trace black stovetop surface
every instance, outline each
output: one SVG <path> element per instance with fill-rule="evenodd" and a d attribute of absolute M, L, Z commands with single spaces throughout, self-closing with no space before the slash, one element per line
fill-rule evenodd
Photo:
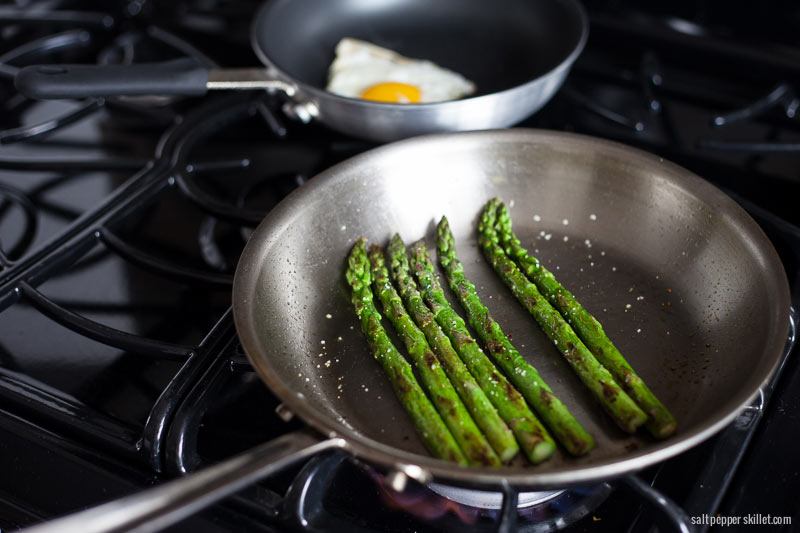
<path fill-rule="evenodd" d="M 237 259 L 251 228 L 284 196 L 323 169 L 374 145 L 285 118 L 275 97 L 253 93 L 183 99 L 117 98 L 41 103 L 30 102 L 16 93 L 10 78 L 18 67 L 36 63 L 149 61 L 188 55 L 228 66 L 258 65 L 247 43 L 248 23 L 258 3 L 208 1 L 163 4 L 155 2 L 20 2 L 0 10 L 0 352 L 0 531 L 13 530 L 138 490 L 211 463 L 303 425 L 276 415 L 277 402 L 251 369 L 237 341 L 230 312 L 230 286 Z M 753 13 L 717 2 L 673 3 L 587 2 L 592 24 L 588 46 L 555 100 L 519 126 L 573 131 L 607 138 L 648 150 L 684 166 L 726 191 L 744 206 L 767 233 L 783 260 L 797 309 L 800 244 L 800 216 L 795 206 L 800 188 L 800 124 L 796 115 L 800 77 L 799 9 L 790 1 Z M 800 367 L 790 353 L 772 390 L 764 390 L 764 410 L 748 409 L 725 431 L 688 452 L 637 475 L 681 506 L 688 516 L 791 516 L 797 524 L 800 463 L 793 440 L 800 429 Z M 375 482 L 380 476 L 339 455 L 325 455 L 267 480 L 177 526 L 174 530 L 272 530 L 299 529 L 386 531 L 495 530 L 498 514 L 456 507 L 415 486 L 405 496 L 406 510 Z M 606 500 L 576 514 L 584 516 L 568 527 L 575 531 L 641 531 L 660 521 L 665 532 L 672 517 L 652 510 L 634 481 L 611 480 L 607 486 L 590 487 L 519 516 L 520 531 L 533 531 L 567 513 L 571 500 Z"/>

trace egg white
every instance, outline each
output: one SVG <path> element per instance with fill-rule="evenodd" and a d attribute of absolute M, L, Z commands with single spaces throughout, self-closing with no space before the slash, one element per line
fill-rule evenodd
<path fill-rule="evenodd" d="M 440 102 L 462 98 L 475 92 L 475 85 L 459 74 L 441 67 L 430 61 L 406 58 L 395 52 L 364 41 L 345 37 L 337 44 L 335 59 L 329 68 L 329 80 L 326 89 L 331 92 L 346 97 L 359 98 L 366 89 L 379 84 L 389 82 L 401 83 L 413 86 L 420 90 L 420 103 Z"/>

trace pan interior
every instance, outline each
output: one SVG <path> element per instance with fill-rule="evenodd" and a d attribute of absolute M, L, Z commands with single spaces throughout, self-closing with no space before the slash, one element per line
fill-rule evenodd
<path fill-rule="evenodd" d="M 362 443 L 417 454 L 423 464 L 427 455 L 368 347 L 353 312 L 344 275 L 347 252 L 360 235 L 384 245 L 395 231 L 409 243 L 424 236 L 433 250 L 433 225 L 446 214 L 456 235 L 458 252 L 481 297 L 513 342 L 598 442 L 595 450 L 580 459 L 559 452 L 549 461 L 532 469 L 521 460 L 515 465 L 531 484 L 539 474 L 570 472 L 578 481 L 585 467 L 610 465 L 680 445 L 732 416 L 757 390 L 775 367 L 786 337 L 788 304 L 785 275 L 772 247 L 751 219 L 721 192 L 679 168 L 617 145 L 575 136 L 512 130 L 419 138 L 378 149 L 327 171 L 284 201 L 258 229 L 239 267 L 248 281 L 238 284 L 236 296 L 237 325 L 250 358 L 274 392 L 315 426 L 334 427 Z M 495 195 L 509 203 L 518 236 L 597 318 L 628 360 L 679 420 L 678 433 L 665 441 L 653 441 L 643 431 L 633 437 L 615 429 L 532 318 L 521 307 L 482 257 L 476 242 L 476 218 L 483 204 Z"/>
<path fill-rule="evenodd" d="M 487 94 L 514 87 L 536 78 L 559 65 L 575 48 L 581 37 L 580 17 L 574 4 L 561 0 L 503 0 L 495 3 L 482 0 L 414 0 L 371 2 L 360 0 L 305 0 L 301 2 L 289 0 L 273 0 L 265 5 L 256 22 L 256 42 L 261 51 L 275 66 L 294 79 L 311 86 L 323 89 L 327 82 L 327 71 L 334 57 L 334 48 L 342 37 L 354 37 L 394 50 L 408 57 L 431 60 L 474 81 L 480 94 Z"/>

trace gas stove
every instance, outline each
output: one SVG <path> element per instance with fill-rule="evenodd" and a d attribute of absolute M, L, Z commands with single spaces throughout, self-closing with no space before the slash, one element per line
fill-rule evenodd
<path fill-rule="evenodd" d="M 127 63 L 191 57 L 203 64 L 246 67 L 260 64 L 248 45 L 249 24 L 259 3 L 204 0 L 163 4 L 139 0 L 127 2 L 22 1 L 0 8 L 0 410 L 0 531 L 11 531 L 157 485 L 304 427 L 286 413 L 252 370 L 238 342 L 230 310 L 232 276 L 241 250 L 254 227 L 284 196 L 330 166 L 375 145 L 286 117 L 280 97 L 256 91 L 194 97 L 124 97 L 44 102 L 29 101 L 15 90 L 12 77 L 23 66 L 42 63 Z M 770 14 L 734 11 L 726 4 L 595 2 L 588 5 L 591 24 L 589 43 L 560 92 L 547 106 L 519 126 L 580 132 L 636 146 L 683 165 L 728 193 L 754 217 L 779 251 L 791 284 L 794 309 L 800 296 L 800 216 L 795 206 L 800 186 L 800 119 L 800 44 L 796 32 L 800 9 L 790 2 L 778 3 Z M 800 378 L 792 328 L 782 365 L 771 386 L 726 429 L 692 450 L 637 474 L 590 486 L 536 493 L 459 493 L 409 483 L 401 492 L 396 480 L 340 453 L 329 452 L 263 480 L 171 527 L 170 531 L 513 531 L 679 531 L 712 529 L 710 517 L 781 517 L 800 524 L 794 496 L 800 491 L 800 463 L 792 438 L 800 428 Z"/>

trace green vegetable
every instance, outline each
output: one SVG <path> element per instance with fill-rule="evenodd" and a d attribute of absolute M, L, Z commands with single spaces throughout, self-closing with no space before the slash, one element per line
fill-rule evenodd
<path fill-rule="evenodd" d="M 362 328 L 374 355 L 383 368 L 399 400 L 412 419 L 419 435 L 427 448 L 435 458 L 467 465 L 467 461 L 449 430 L 417 382 L 410 365 L 396 349 L 389 338 L 381 323 L 381 315 L 374 306 L 372 293 L 370 288 L 371 278 L 364 237 L 357 241 L 348 258 L 348 267 L 346 271 L 346 278 L 352 289 L 351 299 Z"/>
<path fill-rule="evenodd" d="M 521 395 L 496 368 L 484 353 L 467 329 L 465 322 L 450 306 L 434 273 L 434 268 L 424 243 L 420 241 L 411 246 L 411 266 L 421 289 L 426 302 L 430 307 L 437 322 L 450 339 L 457 352 L 500 415 L 512 430 L 523 452 L 534 463 L 539 463 L 549 458 L 555 450 L 555 443 L 545 428 L 532 412 Z"/>
<path fill-rule="evenodd" d="M 496 198 L 489 201 L 481 215 L 479 225 L 479 243 L 487 259 L 516 297 L 534 317 L 547 335 L 570 364 L 583 383 L 594 395 L 619 427 L 627 432 L 632 433 L 647 420 L 647 416 L 620 387 L 606 368 L 601 365 L 564 319 L 540 293 L 534 284 L 528 280 L 500 246 L 495 228 L 496 212 L 500 201 Z"/>
<path fill-rule="evenodd" d="M 502 246 L 507 254 L 514 259 L 525 275 L 533 281 L 541 293 L 563 315 L 586 346 L 614 377 L 617 382 L 649 417 L 645 425 L 649 432 L 657 438 L 665 438 L 674 432 L 677 424 L 675 419 L 636 373 L 604 332 L 600 323 L 578 302 L 574 296 L 555 279 L 554 275 L 543 266 L 538 259 L 530 255 L 513 233 L 510 214 L 505 204 L 500 204 L 497 213 L 496 229 Z"/>
<path fill-rule="evenodd" d="M 468 410 L 501 460 L 507 462 L 517 455 L 519 448 L 512 432 L 503 420 L 458 355 L 447 336 L 436 322 L 432 313 L 425 303 L 410 272 L 406 249 L 399 235 L 395 234 L 388 248 L 388 256 L 391 274 L 399 289 L 400 294 L 407 309 L 417 325 L 423 331 L 428 342 Z"/>
<path fill-rule="evenodd" d="M 368 255 L 372 268 L 373 285 L 376 293 L 383 305 L 384 311 L 402 339 L 415 365 L 423 385 L 436 408 L 470 464 L 478 465 L 499 466 L 501 462 L 471 417 L 428 344 L 424 333 L 419 329 L 405 310 L 401 299 L 390 281 L 382 248 L 376 244 L 369 248 Z"/>
<path fill-rule="evenodd" d="M 454 239 L 447 220 L 444 216 L 437 227 L 437 247 L 439 260 L 446 272 L 450 287 L 455 292 L 466 311 L 470 324 L 487 347 L 495 362 L 509 377 L 512 382 L 534 409 L 559 442 L 573 455 L 583 455 L 594 447 L 594 441 L 590 434 L 583 428 L 529 362 L 525 360 L 508 339 L 497 322 L 492 317 L 487 307 L 481 302 L 474 285 L 465 276 L 461 262 L 457 258 Z"/>

